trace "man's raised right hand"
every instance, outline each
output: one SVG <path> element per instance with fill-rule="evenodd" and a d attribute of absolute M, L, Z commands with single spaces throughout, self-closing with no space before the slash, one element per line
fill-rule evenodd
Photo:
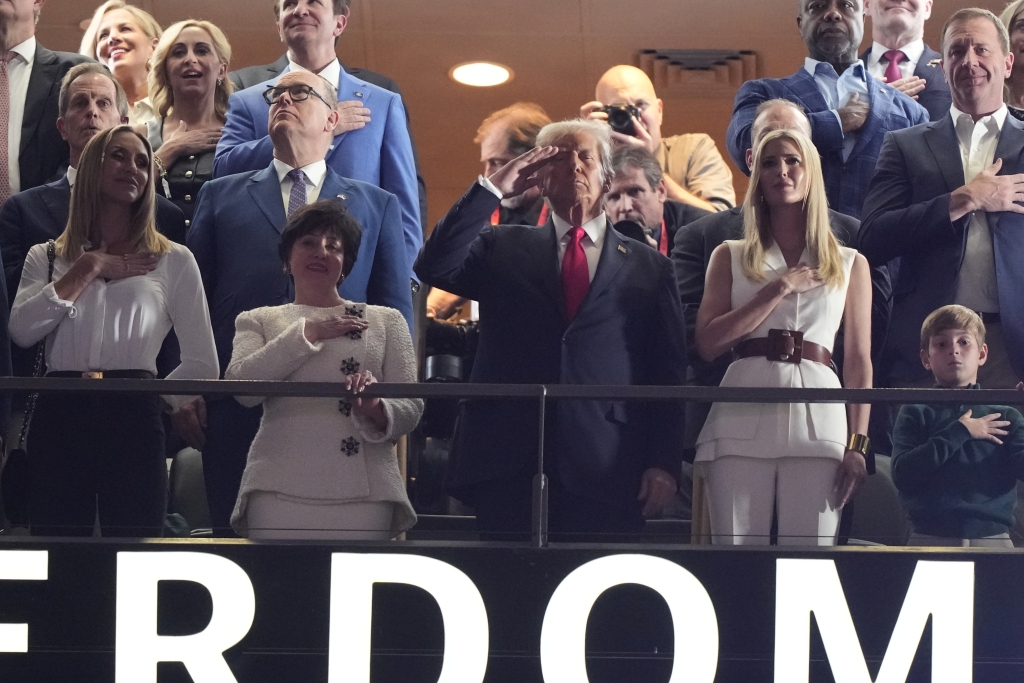
<path fill-rule="evenodd" d="M 502 194 L 503 198 L 518 196 L 527 190 L 539 184 L 543 180 L 539 171 L 549 164 L 560 151 L 558 147 L 548 146 L 535 148 L 514 159 L 487 178 Z"/>

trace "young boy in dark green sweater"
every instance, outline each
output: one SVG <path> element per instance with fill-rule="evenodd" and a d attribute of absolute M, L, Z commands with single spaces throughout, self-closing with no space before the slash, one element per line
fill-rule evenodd
<path fill-rule="evenodd" d="M 981 547 L 1013 547 L 1007 530 L 1014 524 L 1017 479 L 1024 479 L 1024 421 L 1019 410 L 1006 406 L 936 404 L 902 406 L 895 424 L 893 436 L 892 474 L 903 507 L 914 527 L 909 545 Z M 964 306 L 945 306 L 933 312 L 923 323 L 921 335 L 921 360 L 932 373 L 939 388 L 981 388 L 977 383 L 978 367 L 986 362 L 985 327 L 979 315 Z"/>

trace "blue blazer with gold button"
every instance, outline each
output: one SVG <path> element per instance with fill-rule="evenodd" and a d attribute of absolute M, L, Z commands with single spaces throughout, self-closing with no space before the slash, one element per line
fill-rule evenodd
<path fill-rule="evenodd" d="M 261 171 L 244 173 L 209 181 L 201 189 L 186 243 L 199 265 L 207 297 L 222 374 L 231 356 L 236 317 L 239 313 L 259 307 L 285 304 L 293 299 L 294 294 L 290 279 L 284 272 L 277 250 L 287 217 L 277 173 L 272 163 Z M 409 272 L 411 268 L 404 246 L 398 202 L 394 195 L 364 182 L 343 178 L 329 168 L 318 198 L 341 201 L 362 226 L 362 239 L 353 270 L 339 287 L 339 295 L 348 300 L 392 307 L 400 311 L 412 327 L 413 318 Z"/>

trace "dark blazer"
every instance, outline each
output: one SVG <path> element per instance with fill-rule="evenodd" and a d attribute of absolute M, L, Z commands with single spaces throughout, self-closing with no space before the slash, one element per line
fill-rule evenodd
<path fill-rule="evenodd" d="M 715 213 L 680 202 L 668 200 L 664 204 L 663 217 L 668 239 L 668 253 L 671 254 L 674 246 L 676 236 L 681 228 L 702 218 L 712 215 Z"/>
<path fill-rule="evenodd" d="M 285 304 L 292 300 L 294 292 L 278 255 L 278 247 L 286 216 L 277 173 L 272 163 L 267 169 L 211 180 L 201 189 L 187 243 L 199 265 L 209 306 L 222 374 L 231 358 L 236 318 L 239 313 L 259 307 Z M 339 294 L 348 300 L 392 307 L 400 311 L 412 327 L 412 305 L 408 274 L 411 270 L 404 247 L 400 213 L 395 196 L 369 184 L 343 178 L 329 168 L 319 195 L 321 199 L 337 198 L 362 225 L 362 239 L 354 267 L 339 288 Z"/>
<path fill-rule="evenodd" d="M 36 52 L 27 90 L 19 153 L 20 189 L 24 190 L 39 186 L 49 181 L 63 164 L 68 164 L 69 148 L 57 129 L 58 101 L 61 80 L 70 68 L 78 64 L 92 60 L 77 54 L 51 51 L 37 42 Z"/>
<path fill-rule="evenodd" d="M 616 233 L 609 222 L 597 271 L 576 317 L 570 322 L 565 315 L 554 224 L 549 221 L 544 227 L 484 225 L 500 200 L 476 183 L 435 227 L 416 264 L 416 273 L 428 284 L 479 302 L 482 325 L 471 381 L 480 383 L 525 384 L 679 385 L 685 381 L 685 343 L 682 314 L 670 261 L 656 251 Z M 638 496 L 640 477 L 645 469 L 656 466 L 677 477 L 682 457 L 683 405 L 675 402 L 565 401 L 555 404 L 546 437 L 556 477 L 574 493 L 639 513 Z M 511 478 L 535 461 L 538 441 L 537 404 L 530 401 L 483 401 L 463 403 L 449 464 L 448 485 L 459 496 L 481 482 Z"/>
<path fill-rule="evenodd" d="M 918 93 L 916 101 L 927 110 L 931 121 L 937 121 L 948 113 L 952 104 L 951 94 L 939 62 L 941 55 L 925 44 L 923 53 L 915 68 L 914 75 L 926 80 L 925 89 Z M 866 63 L 870 53 L 870 48 L 859 57 Z"/>
<path fill-rule="evenodd" d="M 420 218 L 415 164 L 404 106 L 398 95 L 358 79 L 342 71 L 339 76 L 338 101 L 360 100 L 372 111 L 371 121 L 365 127 L 336 136 L 326 159 L 328 166 L 342 177 L 369 183 L 395 195 L 399 201 L 409 264 L 413 262 L 423 241 L 423 228 Z M 214 166 L 215 177 L 265 169 L 273 158 L 273 146 L 268 133 L 270 107 L 262 97 L 266 87 L 277 83 L 274 79 L 231 95 L 225 124 L 216 151 Z"/>
<path fill-rule="evenodd" d="M 890 131 L 903 129 L 928 121 L 928 113 L 922 106 L 909 97 L 882 83 L 868 74 L 867 83 L 872 98 L 868 119 L 858 133 L 857 142 L 848 160 L 843 160 L 844 137 L 836 113 L 829 109 L 812 76 L 802 67 L 795 74 L 781 79 L 760 79 L 743 83 L 736 95 L 733 114 L 727 133 L 729 153 L 740 169 L 749 174 L 745 158 L 746 151 L 751 145 L 751 128 L 757 108 L 762 102 L 780 97 L 799 103 L 807 114 L 811 124 L 813 141 L 820 154 L 830 207 L 838 212 L 859 218 L 884 135 Z"/>
<path fill-rule="evenodd" d="M 949 219 L 950 193 L 966 184 L 952 116 L 948 115 L 925 126 L 888 134 L 878 160 L 878 168 L 865 204 L 865 215 L 858 246 L 873 266 L 899 259 L 899 268 L 893 284 L 893 309 L 888 338 L 882 355 L 883 369 L 893 379 L 920 380 L 928 376 L 919 359 L 920 328 L 925 317 L 935 309 L 954 302 L 968 235 L 969 214 L 954 222 Z M 987 215 L 994 250 L 1000 312 L 1010 360 L 1017 375 L 1024 377 L 1024 240 L 1024 215 L 1008 212 Z M 1003 161 L 1000 175 L 1024 173 L 1024 123 L 1007 115 L 994 157 Z"/>
<path fill-rule="evenodd" d="M 11 305 L 17 292 L 25 259 L 29 250 L 33 246 L 58 237 L 65 229 L 68 219 L 71 188 L 66 175 L 56 181 L 21 192 L 9 198 L 0 209 L 0 250 L 3 256 L 4 275 Z M 156 208 L 157 229 L 171 240 L 181 244 L 185 243 L 186 228 L 183 214 L 174 204 L 157 195 Z"/>
<path fill-rule="evenodd" d="M 278 60 L 271 64 L 247 67 L 228 74 L 238 91 L 274 78 L 288 67 L 288 56 L 286 52 Z M 408 108 L 406 106 L 406 120 L 410 139 L 412 143 L 419 197 L 421 223 L 425 235 L 427 223 L 427 195 L 425 182 L 419 165 L 417 148 L 414 140 Z M 342 65 L 344 71 L 357 78 L 402 96 L 400 90 L 396 82 L 388 77 L 369 70 Z"/>

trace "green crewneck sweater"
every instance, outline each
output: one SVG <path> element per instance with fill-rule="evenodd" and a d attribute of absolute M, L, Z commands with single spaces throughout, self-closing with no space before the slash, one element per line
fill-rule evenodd
<path fill-rule="evenodd" d="M 897 418 L 893 435 L 892 474 L 903 507 L 917 533 L 952 538 L 981 538 L 1005 533 L 1013 525 L 1016 502 L 1016 481 L 1024 478 L 1024 418 L 1018 410 L 1007 406 L 961 405 L 943 404 L 939 405 L 907 405 L 902 407 Z M 959 419 L 968 409 L 974 419 L 996 412 L 1011 423 L 1001 445 L 985 440 L 974 439 Z"/>

